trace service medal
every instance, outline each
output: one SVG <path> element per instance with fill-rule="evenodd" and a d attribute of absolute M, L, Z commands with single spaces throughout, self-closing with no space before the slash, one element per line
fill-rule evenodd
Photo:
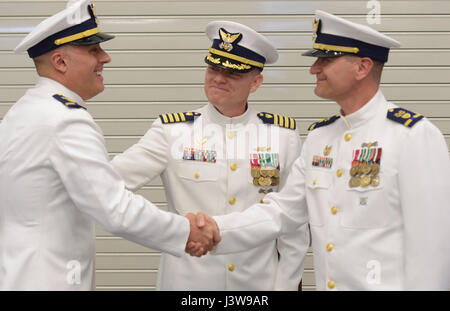
<path fill-rule="evenodd" d="M 279 178 L 280 176 L 280 170 L 279 169 L 275 169 L 274 176 L 275 178 Z"/>
<path fill-rule="evenodd" d="M 365 175 L 369 174 L 371 170 L 370 166 L 366 163 L 363 163 L 361 166 L 361 173 Z"/>
<path fill-rule="evenodd" d="M 270 186 L 272 182 L 271 178 L 269 177 L 261 177 L 257 180 L 259 181 L 259 185 L 262 186 Z"/>
<path fill-rule="evenodd" d="M 255 178 L 259 178 L 261 176 L 260 173 L 260 168 L 258 167 L 254 167 L 252 168 L 251 169 L 251 176 Z"/>
<path fill-rule="evenodd" d="M 365 175 L 365 176 L 361 178 L 361 184 L 360 182 L 361 187 L 367 187 L 371 182 L 371 177 L 369 175 Z"/>
<path fill-rule="evenodd" d="M 262 167 L 260 171 L 260 175 L 263 177 L 269 177 L 269 169 L 268 169 L 264 167 Z"/>
<path fill-rule="evenodd" d="M 357 165 L 353 165 L 355 166 L 352 166 L 350 171 L 350 175 L 353 177 L 359 174 L 358 173 L 359 170 Z"/>
<path fill-rule="evenodd" d="M 380 177 L 378 175 L 373 177 L 372 177 L 371 181 L 370 185 L 371 183 L 371 186 L 376 187 L 379 185 L 380 181 Z"/>
<path fill-rule="evenodd" d="M 372 165 L 371 174 L 375 176 L 379 173 L 380 167 L 380 165 L 376 163 L 375 163 Z"/>
<path fill-rule="evenodd" d="M 349 186 L 352 188 L 354 188 L 360 186 L 361 178 L 357 176 L 353 177 L 352 177 L 349 182 Z"/>

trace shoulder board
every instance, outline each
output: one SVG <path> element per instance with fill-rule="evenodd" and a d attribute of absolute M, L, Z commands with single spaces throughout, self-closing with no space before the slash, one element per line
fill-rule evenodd
<path fill-rule="evenodd" d="M 53 97 L 54 98 L 69 108 L 73 108 L 77 109 L 82 108 L 86 110 L 86 108 L 80 105 L 74 101 L 60 94 L 54 94 Z"/>
<path fill-rule="evenodd" d="M 420 114 L 415 113 L 402 108 L 392 108 L 388 110 L 387 114 L 387 118 L 394 121 L 402 124 L 406 126 L 407 127 L 411 127 L 423 118 L 424 116 Z"/>
<path fill-rule="evenodd" d="M 340 118 L 340 115 L 335 115 L 321 120 L 312 124 L 308 127 L 308 131 L 311 131 L 317 128 L 331 124 L 336 121 L 336 120 Z"/>
<path fill-rule="evenodd" d="M 201 113 L 195 112 L 182 112 L 180 113 L 171 113 L 163 114 L 159 116 L 163 124 L 176 123 L 185 122 L 189 122 L 194 121 L 196 117 L 201 115 Z"/>
<path fill-rule="evenodd" d="M 260 119 L 266 124 L 272 124 L 277 125 L 284 128 L 295 130 L 296 128 L 296 123 L 294 119 L 290 117 L 283 116 L 281 115 L 264 112 L 261 112 L 257 114 Z"/>

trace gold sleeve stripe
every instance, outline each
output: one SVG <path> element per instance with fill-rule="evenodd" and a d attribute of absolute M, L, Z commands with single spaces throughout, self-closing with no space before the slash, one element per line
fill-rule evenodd
<path fill-rule="evenodd" d="M 180 114 L 181 119 L 184 123 L 186 120 L 184 113 L 180 113 Z"/>
<path fill-rule="evenodd" d="M 173 115 L 171 114 L 167 114 L 167 115 L 171 124 L 172 122 L 173 124 L 174 120 Z"/>
<path fill-rule="evenodd" d="M 178 113 L 173 113 L 173 115 L 175 119 L 176 122 L 180 122 L 180 119 Z"/>
<path fill-rule="evenodd" d="M 162 114 L 162 116 L 164 123 L 168 123 L 168 119 L 166 114 Z"/>

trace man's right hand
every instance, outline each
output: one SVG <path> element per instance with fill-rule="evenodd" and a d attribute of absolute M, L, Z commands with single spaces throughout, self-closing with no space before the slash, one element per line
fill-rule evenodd
<path fill-rule="evenodd" d="M 213 250 L 215 246 L 219 243 L 221 239 L 218 227 L 214 219 L 201 212 L 200 212 L 195 215 L 189 212 L 186 216 L 190 223 L 190 234 L 187 242 L 185 251 L 192 256 L 200 257 L 205 254 L 209 251 Z"/>

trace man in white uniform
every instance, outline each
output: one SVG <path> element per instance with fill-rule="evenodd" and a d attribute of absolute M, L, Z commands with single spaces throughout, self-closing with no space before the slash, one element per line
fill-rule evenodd
<path fill-rule="evenodd" d="M 316 11 L 314 46 L 304 55 L 319 57 L 309 71 L 317 77 L 315 92 L 320 97 L 336 101 L 341 108 L 338 114 L 313 124 L 303 146 L 301 156 L 294 164 L 284 188 L 278 193 L 268 194 L 262 204 L 250 208 L 243 214 L 215 217 L 223 238 L 216 250 L 217 254 L 246 249 L 273 238 L 280 232 L 288 232 L 309 219 L 312 236 L 316 285 L 318 290 L 448 290 L 450 286 L 450 212 L 448 196 L 450 192 L 450 164 L 447 147 L 443 135 L 429 120 L 421 115 L 396 106 L 385 99 L 379 87 L 383 65 L 387 60 L 389 48 L 399 46 L 398 42 L 368 27 L 351 22 L 322 11 Z"/>
<path fill-rule="evenodd" d="M 275 192 L 286 183 L 286 175 L 295 159 L 299 156 L 301 144 L 293 118 L 254 110 L 247 103 L 249 95 L 257 90 L 263 80 L 261 73 L 265 64 L 274 63 L 278 57 L 277 51 L 266 38 L 244 25 L 227 21 L 217 21 L 207 24 L 206 34 L 213 43 L 204 61 L 208 64 L 205 76 L 205 91 L 209 104 L 195 111 L 186 113 L 169 113 L 160 116 L 141 140 L 122 154 L 115 157 L 112 162 L 114 167 L 125 180 L 127 188 L 135 191 L 160 175 L 165 186 L 169 211 L 180 215 L 201 211 L 210 215 L 221 215 L 244 210 L 249 206 L 262 200 L 267 193 Z M 163 253 L 159 269 L 157 289 L 162 290 L 297 290 L 302 275 L 304 259 L 309 245 L 309 229 L 304 225 L 294 232 L 266 242 L 256 248 L 237 254 L 193 258 L 187 255 L 177 257 Z"/>
<path fill-rule="evenodd" d="M 99 43 L 114 38 L 99 31 L 93 8 L 87 1 L 83 0 L 76 3 L 39 24 L 16 48 L 17 52 L 28 51 L 29 56 L 34 60 L 39 77 L 37 84 L 27 92 L 8 112 L 0 124 L 0 234 L 2 278 L 0 284 L 1 290 L 90 290 L 95 288 L 95 221 L 108 231 L 143 245 L 179 256 L 183 254 L 188 239 L 202 242 L 204 249 L 212 247 L 212 232 L 205 227 L 205 236 L 184 217 L 161 211 L 145 199 L 126 190 L 123 182 L 110 165 L 101 130 L 84 107 L 85 101 L 101 92 L 104 88 L 102 75 L 103 65 L 110 62 L 110 58 L 101 48 Z"/>

